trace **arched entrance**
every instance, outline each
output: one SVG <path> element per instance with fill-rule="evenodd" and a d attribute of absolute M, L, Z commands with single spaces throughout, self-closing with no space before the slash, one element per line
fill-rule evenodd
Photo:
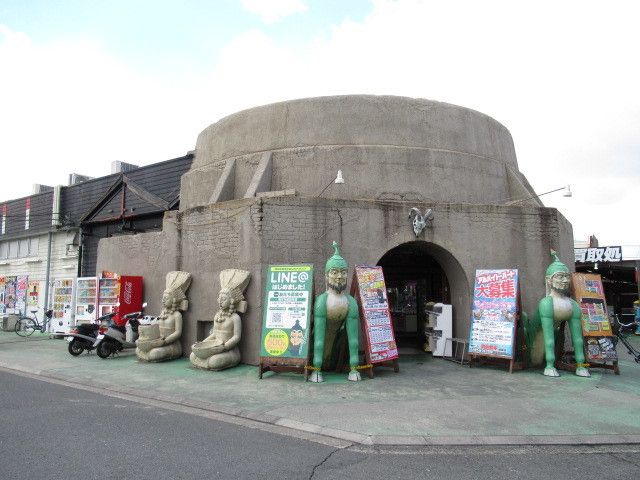
<path fill-rule="evenodd" d="M 422 241 L 413 241 L 399 245 L 385 253 L 378 263 L 383 269 L 388 292 L 389 304 L 398 346 L 402 349 L 421 349 L 425 342 L 424 325 L 427 319 L 425 304 L 429 302 L 451 304 L 456 302 L 452 300 L 459 288 L 466 288 L 464 274 L 459 264 L 451 254 L 437 245 Z"/>

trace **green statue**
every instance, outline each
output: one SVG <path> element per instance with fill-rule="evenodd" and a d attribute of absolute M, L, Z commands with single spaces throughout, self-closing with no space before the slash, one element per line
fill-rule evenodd
<path fill-rule="evenodd" d="M 323 381 L 321 368 L 329 368 L 334 364 L 337 351 L 338 340 L 346 330 L 348 343 L 350 370 L 347 380 L 354 381 L 361 380 L 360 374 L 357 368 L 359 361 L 358 353 L 359 349 L 359 316 L 357 302 L 353 297 L 345 293 L 347 282 L 348 264 L 340 254 L 337 242 L 333 242 L 334 254 L 325 264 L 325 274 L 327 291 L 316 298 L 314 309 L 314 328 L 313 371 L 310 376 L 309 381 L 318 383 Z"/>
<path fill-rule="evenodd" d="M 546 360 L 544 375 L 557 378 L 559 374 L 555 366 L 555 342 L 561 323 L 565 321 L 568 323 L 575 352 L 576 364 L 576 375 L 583 377 L 590 377 L 585 360 L 581 321 L 581 309 L 577 302 L 569 297 L 571 276 L 568 267 L 559 260 L 555 251 L 551 250 L 553 261 L 546 270 L 546 296 L 539 302 L 537 311 L 530 321 L 525 322 L 525 334 L 530 360 L 533 365 L 540 365 Z"/>

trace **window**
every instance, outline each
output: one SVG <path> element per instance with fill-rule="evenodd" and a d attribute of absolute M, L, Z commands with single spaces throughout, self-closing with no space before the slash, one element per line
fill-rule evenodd
<path fill-rule="evenodd" d="M 9 242 L 8 243 L 8 258 L 18 258 L 18 241 L 11 241 Z"/>
<path fill-rule="evenodd" d="M 37 256 L 39 253 L 39 237 L 32 237 L 32 238 L 10 241 L 0 242 L 0 259 L 10 259 L 28 257 Z"/>
<path fill-rule="evenodd" d="M 29 244 L 29 256 L 37 256 L 39 253 L 39 237 L 34 237 L 30 239 Z"/>
<path fill-rule="evenodd" d="M 29 256 L 29 239 L 22 239 L 18 241 L 18 257 L 25 257 Z"/>

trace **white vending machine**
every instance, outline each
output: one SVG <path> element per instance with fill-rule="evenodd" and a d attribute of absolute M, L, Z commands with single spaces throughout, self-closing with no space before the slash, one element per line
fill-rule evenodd
<path fill-rule="evenodd" d="M 118 303 L 119 291 L 119 278 L 114 274 L 113 276 L 100 278 L 98 282 L 99 288 L 98 296 L 99 308 L 98 316 L 102 316 L 115 310 Z"/>
<path fill-rule="evenodd" d="M 88 323 L 95 321 L 97 317 L 98 305 L 97 301 L 98 297 L 98 281 L 97 277 L 82 277 L 77 279 L 76 283 L 75 324 Z"/>
<path fill-rule="evenodd" d="M 50 328 L 50 332 L 63 334 L 67 333 L 72 324 L 74 316 L 74 286 L 75 282 L 73 278 L 53 279 L 51 291 L 51 300 L 50 304 L 53 311 L 53 315 Z"/>
<path fill-rule="evenodd" d="M 427 310 L 428 320 L 427 330 L 430 330 L 427 334 L 429 339 L 429 345 L 433 356 L 441 356 L 451 357 L 452 353 L 452 342 L 446 342 L 446 338 L 452 338 L 452 305 L 437 303 Z"/>

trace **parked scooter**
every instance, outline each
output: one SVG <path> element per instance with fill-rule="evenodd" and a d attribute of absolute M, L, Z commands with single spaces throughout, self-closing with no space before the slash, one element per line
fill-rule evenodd
<path fill-rule="evenodd" d="M 94 323 L 80 324 L 70 330 L 66 340 L 69 342 L 68 349 L 69 353 L 74 356 L 78 356 L 84 351 L 90 352 L 95 348 L 94 344 L 97 338 L 100 326 L 107 322 L 110 322 L 117 312 L 112 312 L 98 318 Z"/>
<path fill-rule="evenodd" d="M 125 349 L 136 349 L 136 340 L 138 336 L 138 328 L 144 312 L 140 311 L 127 314 L 122 316 L 123 324 L 119 325 L 112 321 L 106 329 L 101 328 L 93 346 L 96 348 L 96 352 L 99 357 L 104 359 Z M 126 335 L 127 331 L 126 328 L 127 322 L 130 326 L 133 334 L 131 341 L 127 340 Z M 147 304 L 145 302 L 142 307 L 145 308 Z"/>

